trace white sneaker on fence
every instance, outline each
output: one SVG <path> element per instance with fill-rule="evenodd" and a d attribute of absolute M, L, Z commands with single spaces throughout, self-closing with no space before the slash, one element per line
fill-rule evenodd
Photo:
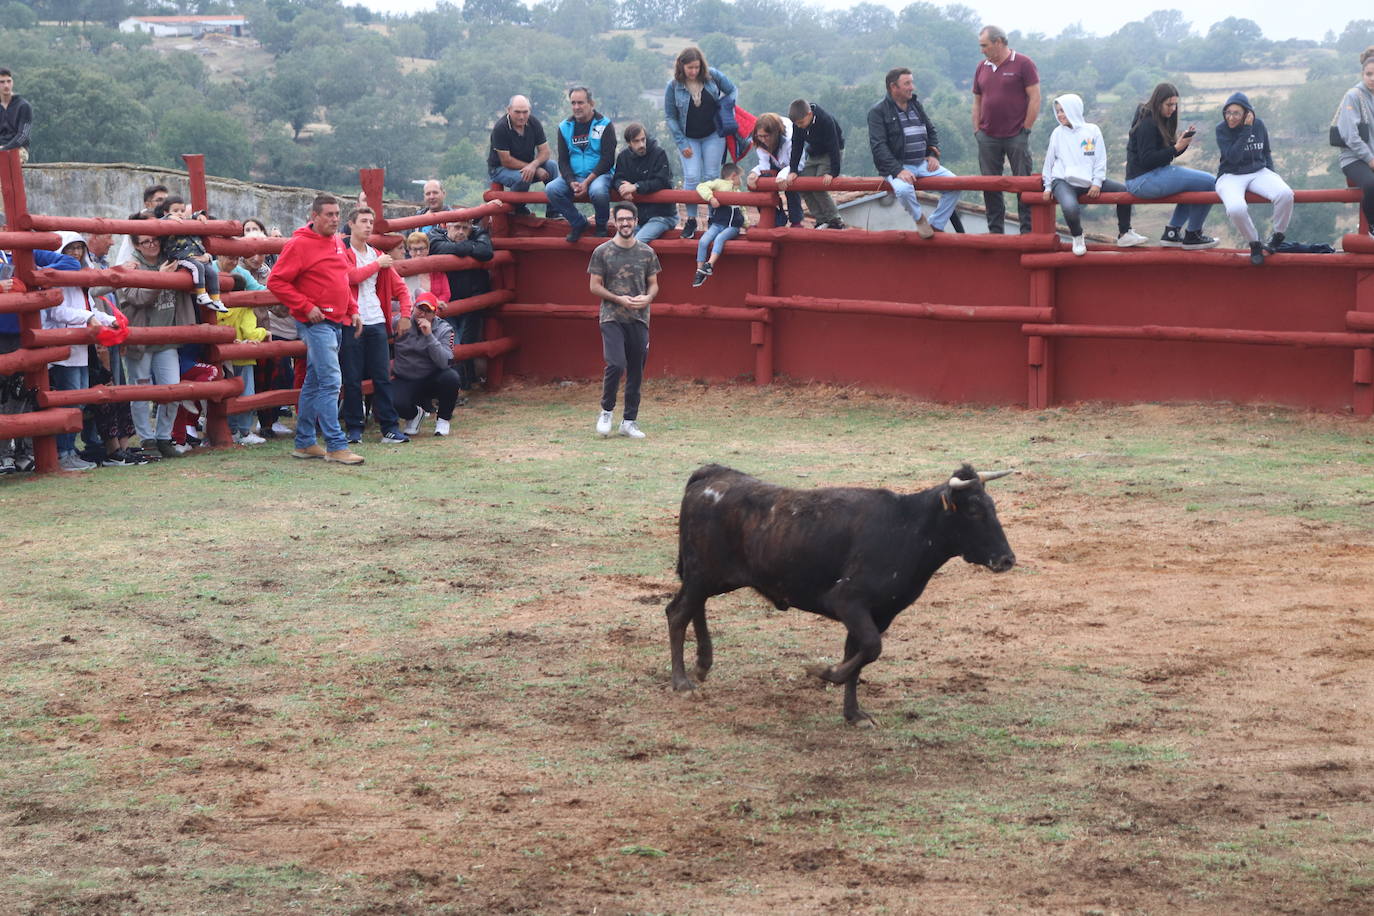
<path fill-rule="evenodd" d="M 1086 244 L 1084 236 L 1081 235 L 1072 237 L 1072 254 L 1079 257 L 1086 255 L 1087 251 Z"/>
<path fill-rule="evenodd" d="M 920 217 L 916 222 L 916 229 L 920 238 L 927 239 L 933 237 L 934 233 L 933 227 L 924 213 Z"/>
<path fill-rule="evenodd" d="M 610 435 L 613 424 L 613 416 L 612 411 L 604 410 L 600 411 L 596 425 L 596 432 L 603 437 Z"/>
<path fill-rule="evenodd" d="M 417 413 L 413 419 L 406 421 L 403 431 L 408 436 L 414 436 L 418 434 L 420 427 L 425 416 L 425 411 L 417 408 Z"/>
<path fill-rule="evenodd" d="M 1143 245 L 1148 242 L 1148 238 L 1132 230 L 1128 229 L 1127 231 L 1121 234 L 1117 240 L 1116 245 L 1122 248 L 1133 247 Z"/>
<path fill-rule="evenodd" d="M 640 439 L 645 438 L 646 434 L 639 428 L 636 421 L 632 420 L 623 420 L 619 429 L 620 434 L 631 438 Z"/>
<path fill-rule="evenodd" d="M 436 418 L 434 436 L 445 436 L 449 435 L 451 427 L 451 421 L 440 418 Z"/>

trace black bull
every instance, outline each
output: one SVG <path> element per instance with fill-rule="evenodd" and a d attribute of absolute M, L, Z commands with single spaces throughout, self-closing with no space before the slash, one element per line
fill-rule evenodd
<path fill-rule="evenodd" d="M 882 489 L 840 488 L 798 490 L 772 485 L 732 469 L 712 464 L 698 469 L 688 481 L 680 511 L 678 572 L 682 585 L 667 607 L 674 690 L 695 689 L 682 661 L 687 623 L 693 623 L 697 646 L 696 679 L 704 680 L 713 663 L 713 651 L 704 608 L 707 598 L 751 586 L 780 609 L 794 607 L 837 620 L 848 630 L 841 664 L 811 667 L 809 672 L 829 682 L 845 685 L 844 718 L 851 724 L 871 724 L 872 718 L 857 705 L 857 686 L 861 670 L 881 654 L 881 638 L 895 617 L 919 597 L 932 575 L 955 555 L 999 573 L 1013 568 L 1015 560 L 983 482 L 1012 472 L 980 475 L 965 463 L 946 483 L 905 496 Z"/>

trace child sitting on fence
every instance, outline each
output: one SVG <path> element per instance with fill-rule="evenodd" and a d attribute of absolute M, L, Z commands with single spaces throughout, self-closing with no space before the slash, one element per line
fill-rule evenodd
<path fill-rule="evenodd" d="M 716 196 L 717 192 L 735 192 L 741 176 L 741 168 L 736 163 L 726 163 L 721 166 L 721 177 L 697 185 L 697 193 L 710 204 L 707 227 L 698 244 L 696 272 L 692 283 L 693 287 L 700 287 L 713 272 L 714 265 L 721 255 L 727 242 L 741 234 L 747 225 L 747 219 L 741 206 L 722 206 Z"/>
<path fill-rule="evenodd" d="M 223 314 L 227 310 L 220 300 L 218 268 L 206 251 L 200 238 L 192 235 L 173 235 L 163 237 L 161 250 L 164 258 L 175 261 L 193 275 L 197 304 Z M 158 219 L 180 221 L 188 218 L 188 207 L 182 198 L 170 195 L 153 212 Z M 196 214 L 196 218 L 204 219 L 208 216 L 204 212 Z"/>

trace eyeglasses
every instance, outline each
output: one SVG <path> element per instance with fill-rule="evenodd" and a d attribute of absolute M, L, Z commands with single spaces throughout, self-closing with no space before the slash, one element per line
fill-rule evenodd
<path fill-rule="evenodd" d="M 615 217 L 613 221 L 619 223 L 632 223 L 636 221 L 635 217 L 629 216 L 631 217 Z"/>
<path fill-rule="evenodd" d="M 161 244 L 159 239 L 154 238 L 150 239 L 139 240 L 136 245 L 140 246 L 157 245 Z"/>

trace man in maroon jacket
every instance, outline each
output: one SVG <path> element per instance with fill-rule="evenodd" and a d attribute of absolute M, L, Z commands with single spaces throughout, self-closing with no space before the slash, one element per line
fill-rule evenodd
<path fill-rule="evenodd" d="M 321 458 L 346 465 L 361 465 L 365 459 L 351 451 L 339 423 L 338 402 L 341 379 L 339 351 L 345 326 L 359 330 L 363 324 L 349 282 L 349 263 L 338 231 L 341 219 L 339 202 L 332 195 L 319 195 L 312 205 L 312 223 L 297 230 L 287 243 L 267 280 L 268 289 L 288 308 L 297 325 L 300 340 L 307 344 L 307 370 L 298 403 L 298 416 L 293 457 L 303 459 Z M 317 435 L 324 436 L 326 448 L 317 444 Z"/>

